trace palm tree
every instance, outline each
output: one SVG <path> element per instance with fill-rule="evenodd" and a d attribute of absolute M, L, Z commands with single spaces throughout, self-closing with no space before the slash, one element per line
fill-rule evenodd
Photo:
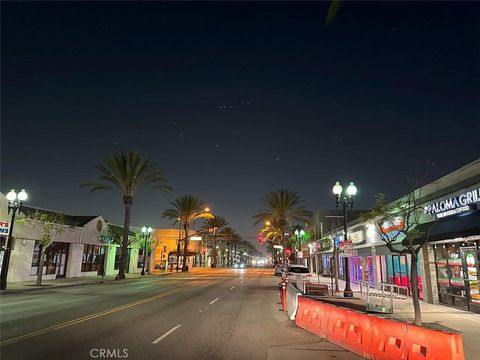
<path fill-rule="evenodd" d="M 184 246 L 182 271 L 187 271 L 186 261 L 188 248 L 189 232 L 190 227 L 197 219 L 209 219 L 214 217 L 205 207 L 203 201 L 191 195 L 188 195 L 177 198 L 174 202 L 171 202 L 172 208 L 167 209 L 163 212 L 162 216 L 174 221 L 174 225 L 179 221 L 184 230 Z"/>
<path fill-rule="evenodd" d="M 285 233 L 287 228 L 291 226 L 293 222 L 303 223 L 312 216 L 312 212 L 300 204 L 304 201 L 295 191 L 283 190 L 278 190 L 265 194 L 263 201 L 264 208 L 255 214 L 253 218 L 256 220 L 254 224 L 256 225 L 260 223 L 269 221 L 276 224 L 280 233 L 280 239 L 283 247 L 285 250 L 286 244 L 286 240 Z M 286 265 L 286 255 L 284 250 L 283 252 L 283 261 Z"/>
<path fill-rule="evenodd" d="M 233 228 L 229 227 L 225 227 L 220 233 L 220 237 L 224 242 L 227 246 L 228 252 L 227 262 L 227 266 L 230 266 L 230 262 L 232 249 L 231 249 L 234 245 L 238 245 L 241 241 L 241 237 Z"/>
<path fill-rule="evenodd" d="M 128 237 L 130 225 L 131 209 L 134 197 L 138 191 L 148 188 L 165 192 L 172 191 L 163 174 L 149 157 L 140 155 L 136 152 L 131 151 L 115 153 L 109 156 L 104 160 L 104 164 L 95 166 L 100 173 L 98 182 L 91 182 L 82 184 L 81 187 L 89 187 L 91 193 L 100 190 L 106 190 L 117 189 L 121 194 L 123 199 L 124 209 L 124 224 L 120 263 L 118 278 L 125 279 L 125 273 L 129 240 Z"/>
<path fill-rule="evenodd" d="M 202 233 L 207 235 L 212 232 L 213 243 L 212 248 L 212 260 L 211 267 L 214 268 L 217 266 L 217 239 L 220 235 L 228 223 L 223 217 L 219 216 L 212 216 L 212 217 L 204 219 L 201 229 Z"/>

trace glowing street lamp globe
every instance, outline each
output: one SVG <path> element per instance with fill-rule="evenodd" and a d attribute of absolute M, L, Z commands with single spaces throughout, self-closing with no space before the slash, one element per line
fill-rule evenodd
<path fill-rule="evenodd" d="M 353 182 L 350 182 L 349 186 L 347 188 L 347 195 L 350 196 L 355 196 L 357 192 L 357 188 L 354 184 Z"/>
<path fill-rule="evenodd" d="M 334 194 L 339 196 L 342 192 L 343 189 L 338 180 L 333 187 L 333 189 L 332 189 Z"/>

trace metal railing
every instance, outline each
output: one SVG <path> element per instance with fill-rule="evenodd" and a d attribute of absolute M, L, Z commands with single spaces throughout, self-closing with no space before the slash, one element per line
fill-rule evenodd
<path fill-rule="evenodd" d="M 394 305 L 394 298 L 403 300 L 407 299 L 408 289 L 409 287 L 386 283 L 378 283 L 376 289 L 372 289 L 367 281 L 363 281 L 358 284 L 360 287 L 360 296 L 365 296 L 365 301 L 367 306 L 367 310 L 372 309 L 378 308 L 378 305 L 370 301 L 371 298 L 381 298 L 381 309 L 387 310 L 391 313 L 393 313 Z M 385 303 L 385 298 L 389 298 L 389 308 L 386 308 Z M 405 295 L 401 295 L 401 291 L 405 291 Z"/>

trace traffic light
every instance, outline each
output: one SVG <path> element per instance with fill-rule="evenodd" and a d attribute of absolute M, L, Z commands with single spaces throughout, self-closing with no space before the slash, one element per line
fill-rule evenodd
<path fill-rule="evenodd" d="M 257 239 L 259 243 L 262 243 L 263 241 L 263 236 L 262 235 L 258 235 Z"/>

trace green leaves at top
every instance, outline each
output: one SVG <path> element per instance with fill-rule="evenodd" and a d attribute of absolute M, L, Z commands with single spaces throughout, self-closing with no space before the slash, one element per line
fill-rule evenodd
<path fill-rule="evenodd" d="M 80 187 L 89 187 L 91 192 L 108 189 L 116 189 L 120 191 L 124 197 L 133 198 L 138 191 L 147 188 L 168 192 L 172 190 L 162 172 L 148 156 L 142 156 L 135 151 L 114 153 L 105 159 L 103 164 L 97 165 L 96 169 L 100 172 L 99 181 L 83 183 Z"/>

